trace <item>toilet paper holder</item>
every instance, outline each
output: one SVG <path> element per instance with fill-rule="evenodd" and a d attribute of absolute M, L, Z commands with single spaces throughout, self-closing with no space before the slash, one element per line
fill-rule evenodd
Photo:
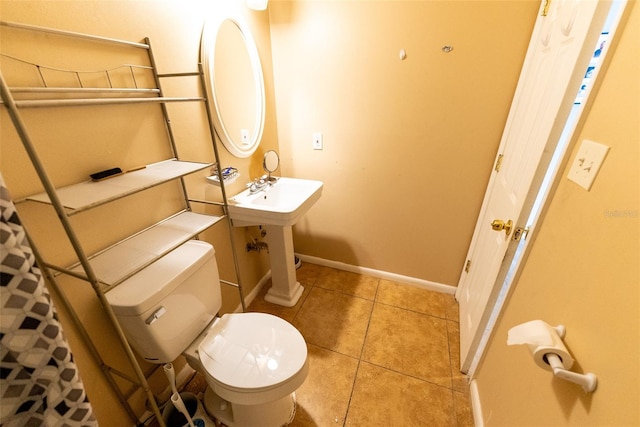
<path fill-rule="evenodd" d="M 555 377 L 569 381 L 582 386 L 583 390 L 588 393 L 595 391 L 597 384 L 597 378 L 595 374 L 591 373 L 581 374 L 564 369 L 560 358 L 557 354 L 549 353 L 544 356 L 551 367 Z"/>
<path fill-rule="evenodd" d="M 526 344 L 534 357 L 534 361 L 540 366 L 544 368 L 552 371 L 555 377 L 580 385 L 586 393 L 594 392 L 597 386 L 597 378 L 595 374 L 591 373 L 580 374 L 569 370 L 573 363 L 573 359 L 564 345 L 563 339 L 566 334 L 566 327 L 563 325 L 552 327 L 540 320 L 535 320 L 513 327 L 509 332 L 509 337 L 507 342 L 509 345 L 518 344 Z"/>

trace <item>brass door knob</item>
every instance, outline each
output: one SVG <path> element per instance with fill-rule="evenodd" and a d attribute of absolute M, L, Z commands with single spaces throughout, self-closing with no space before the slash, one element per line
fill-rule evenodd
<path fill-rule="evenodd" d="M 513 223 L 512 220 L 509 220 L 505 223 L 504 221 L 497 219 L 495 219 L 491 224 L 492 229 L 496 231 L 500 231 L 504 230 L 506 234 L 507 238 L 509 236 L 511 232 L 513 227 Z"/>

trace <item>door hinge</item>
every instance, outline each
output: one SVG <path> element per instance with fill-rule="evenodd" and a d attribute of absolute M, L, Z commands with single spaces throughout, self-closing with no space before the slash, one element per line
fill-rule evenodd
<path fill-rule="evenodd" d="M 495 164 L 494 170 L 499 173 L 501 165 L 503 158 L 503 154 L 499 154 Z"/>
<path fill-rule="evenodd" d="M 546 15 L 547 17 L 549 9 L 552 0 L 545 0 L 544 6 L 542 11 L 541 16 L 545 17 Z"/>
<path fill-rule="evenodd" d="M 464 270 L 466 274 L 467 273 L 468 273 L 470 269 L 471 264 L 471 260 L 467 260 L 466 263 Z"/>
<path fill-rule="evenodd" d="M 528 234 L 530 228 L 526 227 L 516 227 L 514 231 L 514 234 L 512 240 L 515 241 L 519 241 L 524 238 L 525 240 Z"/>

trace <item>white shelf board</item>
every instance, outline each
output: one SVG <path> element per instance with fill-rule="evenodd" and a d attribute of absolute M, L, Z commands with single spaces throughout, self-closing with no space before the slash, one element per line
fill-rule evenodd
<path fill-rule="evenodd" d="M 186 162 L 173 159 L 148 165 L 144 168 L 100 181 L 87 181 L 57 189 L 57 194 L 63 206 L 70 210 L 69 215 L 74 214 L 152 187 L 206 168 L 210 167 L 211 163 Z M 51 204 L 49 196 L 45 192 L 26 197 L 27 200 Z"/>
<path fill-rule="evenodd" d="M 143 231 L 113 246 L 93 257 L 89 261 L 99 281 L 108 286 L 116 285 L 151 263 L 213 225 L 224 217 L 207 215 L 190 212 L 183 212 Z M 84 270 L 81 265 L 77 265 L 70 270 L 83 275 Z"/>

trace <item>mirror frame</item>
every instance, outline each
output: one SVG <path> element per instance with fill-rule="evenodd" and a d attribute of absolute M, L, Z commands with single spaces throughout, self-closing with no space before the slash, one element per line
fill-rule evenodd
<path fill-rule="evenodd" d="M 274 172 L 278 169 L 280 161 L 280 159 L 278 153 L 274 150 L 270 150 L 266 151 L 263 157 L 263 170 L 268 173 L 270 174 Z M 274 168 L 272 169 L 268 167 L 268 163 L 272 163 L 274 160 L 276 164 Z M 275 159 L 272 157 L 275 156 Z"/>
<path fill-rule="evenodd" d="M 224 13 L 216 13 L 213 18 L 208 18 L 204 25 L 201 38 L 201 50 L 200 55 L 205 88 L 210 116 L 213 120 L 216 133 L 228 151 L 233 155 L 240 158 L 248 157 L 254 153 L 260 144 L 264 129 L 266 104 L 265 95 L 264 77 L 260 59 L 255 41 L 249 29 L 235 12 L 228 11 Z M 245 43 L 253 71 L 253 81 L 256 94 L 256 115 L 253 128 L 249 140 L 249 144 L 243 144 L 234 140 L 224 125 L 223 114 L 220 108 L 220 101 L 216 95 L 214 82 L 215 74 L 215 48 L 221 26 L 225 21 L 229 21 L 237 27 Z"/>

